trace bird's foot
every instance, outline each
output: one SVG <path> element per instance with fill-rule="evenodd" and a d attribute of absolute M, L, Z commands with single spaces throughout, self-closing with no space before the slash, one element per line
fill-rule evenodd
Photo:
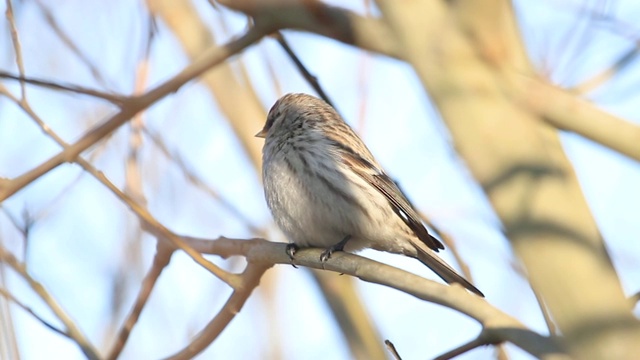
<path fill-rule="evenodd" d="M 291 265 L 295 268 L 297 268 L 297 267 L 293 262 L 295 253 L 299 250 L 299 246 L 294 243 L 290 243 L 286 245 L 286 250 L 285 248 L 286 253 L 289 257 L 291 261 Z"/>
<path fill-rule="evenodd" d="M 339 242 L 333 245 L 321 253 L 320 257 L 320 261 L 323 263 L 330 259 L 332 254 L 337 251 L 343 251 L 345 246 L 350 239 L 352 235 L 347 235 Z"/>

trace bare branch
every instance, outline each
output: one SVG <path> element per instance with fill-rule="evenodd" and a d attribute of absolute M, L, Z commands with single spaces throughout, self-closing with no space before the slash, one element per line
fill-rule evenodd
<path fill-rule="evenodd" d="M 572 354 L 578 357 L 615 357 L 640 351 L 640 324 L 627 307 L 619 281 L 603 243 L 603 239 L 580 188 L 576 174 L 563 149 L 559 134 L 542 121 L 544 117 L 522 105 L 527 100 L 522 89 L 518 91 L 514 102 L 512 77 L 533 78 L 534 70 L 506 52 L 500 62 L 489 60 L 481 49 L 486 43 L 476 41 L 452 21 L 450 8 L 440 1 L 424 0 L 401 5 L 390 0 L 377 0 L 382 14 L 396 35 L 403 50 L 404 57 L 412 66 L 440 112 L 449 130 L 459 154 L 465 161 L 470 171 L 482 187 L 501 221 L 515 252 L 526 268 L 532 283 L 542 294 Z M 520 38 L 513 36 L 515 20 L 500 23 L 501 32 L 493 31 L 494 39 L 508 50 L 522 47 Z M 560 111 L 556 108 L 555 118 L 573 119 L 576 112 Z M 630 149 L 640 152 L 636 142 L 626 142 Z M 572 266 L 567 266 L 567 258 L 571 258 Z M 444 71 L 440 64 L 448 64 Z"/>
<path fill-rule="evenodd" d="M 543 298 L 535 288 L 531 287 L 532 290 L 539 305 L 542 314 L 550 334 L 556 336 L 557 334 L 557 330 L 546 305 Z"/>
<path fill-rule="evenodd" d="M 67 46 L 71 52 L 73 54 L 88 68 L 91 74 L 96 80 L 100 84 L 105 87 L 107 87 L 107 82 L 102 75 L 97 67 L 80 49 L 60 26 L 58 22 L 53 15 L 49 8 L 43 4 L 42 0 L 35 0 L 42 13 L 46 22 L 54 33 L 59 37 L 63 44 Z"/>
<path fill-rule="evenodd" d="M 216 69 L 203 75 L 202 82 L 208 89 L 236 135 L 245 152 L 255 169 L 261 169 L 261 146 L 254 136 L 261 127 L 266 116 L 265 110 L 253 88 L 243 83 L 241 78 L 232 67 L 230 61 L 219 65 Z M 187 1 L 179 2 L 168 0 L 147 0 L 148 5 L 151 11 L 163 20 L 173 32 L 178 39 L 187 56 L 192 59 L 201 56 L 203 50 L 215 43 L 215 37 L 202 20 L 198 11 L 192 3 Z M 255 21 L 255 27 L 262 29 L 265 36 L 274 30 L 270 19 Z M 243 66 L 240 61 L 239 66 Z"/>
<path fill-rule="evenodd" d="M 291 59 L 300 73 L 322 99 L 333 107 L 335 107 L 329 98 L 320 85 L 317 77 L 310 73 L 295 53 L 281 33 L 282 32 L 276 32 L 273 36 Z"/>
<path fill-rule="evenodd" d="M 344 252 L 337 253 L 326 262 L 319 260 L 323 249 L 310 248 L 297 251 L 293 264 L 318 269 L 324 269 L 338 273 L 357 277 L 364 281 L 391 287 L 421 299 L 448 307 L 469 316 L 482 324 L 489 339 L 496 342 L 503 341 L 511 342 L 537 357 L 548 359 L 563 359 L 565 355 L 558 345 L 551 338 L 542 336 L 528 329 L 517 320 L 495 308 L 482 298 L 468 292 L 459 285 L 444 285 L 388 265 L 356 255 Z M 232 239 L 223 237 L 213 240 L 184 236 L 184 241 L 198 251 L 208 254 L 215 254 L 225 258 L 232 256 L 245 256 L 248 262 L 260 264 L 288 264 L 292 263 L 285 250 L 286 244 L 269 242 L 263 239 Z"/>
<path fill-rule="evenodd" d="M 640 162 L 640 126 L 612 115 L 603 111 L 587 101 L 579 98 L 566 91 L 549 84 L 537 78 L 530 77 L 513 74 L 514 78 L 512 90 L 510 94 L 515 97 L 516 102 L 524 106 L 540 116 L 551 125 L 561 130 L 574 132 Z"/>
<path fill-rule="evenodd" d="M 16 64 L 18 68 L 19 73 L 21 77 L 25 76 L 24 64 L 23 60 L 21 47 L 18 33 L 13 12 L 13 8 L 11 0 L 6 0 L 6 17 L 10 26 L 12 43 L 13 45 L 16 58 Z M 21 94 L 21 99 L 26 99 L 26 90 L 24 82 L 20 82 Z"/>
<path fill-rule="evenodd" d="M 167 159 L 175 164 L 180 170 L 183 176 L 196 187 L 220 203 L 227 211 L 241 222 L 253 233 L 257 236 L 263 236 L 266 234 L 264 230 L 253 224 L 250 219 L 246 216 L 229 200 L 206 184 L 199 175 L 192 171 L 180 154 L 174 151 L 170 150 L 162 138 L 157 134 L 145 127 L 142 131 L 150 138 L 153 143 Z"/>
<path fill-rule="evenodd" d="M 447 360 L 463 354 L 480 346 L 487 345 L 486 340 L 479 336 L 471 341 L 441 355 L 435 358 L 435 360 Z"/>
<path fill-rule="evenodd" d="M 74 340 L 69 334 L 63 331 L 47 321 L 36 313 L 32 309 L 21 302 L 19 300 L 6 290 L 0 287 L 0 295 L 11 301 L 18 306 L 28 313 L 41 323 L 46 327 L 55 332 L 61 335 L 70 339 L 70 340 Z"/>
<path fill-rule="evenodd" d="M 262 275 L 273 265 L 264 263 L 254 263 L 250 262 L 241 276 L 242 280 L 242 286 L 234 290 L 228 300 L 223 307 L 189 345 L 176 354 L 169 357 L 167 359 L 178 360 L 187 360 L 192 358 L 203 350 L 217 338 L 219 334 L 223 331 L 233 318 L 237 315 L 252 292 L 258 286 Z"/>
<path fill-rule="evenodd" d="M 97 170 L 85 159 L 78 155 L 75 162 L 114 193 L 119 198 L 137 215 L 145 229 L 156 236 L 160 239 L 166 239 L 182 250 L 195 260 L 194 261 L 231 286 L 235 288 L 238 284 L 238 276 L 228 273 L 202 257 L 202 255 L 185 245 L 180 238 L 176 236 L 152 216 L 141 204 L 137 202 L 130 196 L 122 191 L 111 182 L 102 172 Z M 9 93 L 5 93 L 8 97 L 16 102 L 37 124 L 42 130 L 46 134 L 56 141 L 64 149 L 63 153 L 69 149 L 69 146 L 49 127 L 44 122 L 30 107 L 26 101 L 19 101 Z M 0 86 L 0 92 L 5 92 L 4 88 Z"/>
<path fill-rule="evenodd" d="M 138 295 L 130 312 L 123 324 L 119 332 L 115 342 L 105 359 L 112 360 L 117 359 L 124 348 L 131 332 L 139 317 L 160 275 L 169 263 L 174 250 L 165 243 L 158 241 L 156 248 L 156 253 L 151 268 L 142 282 Z"/>
<path fill-rule="evenodd" d="M 583 100 L 577 99 L 569 94 L 522 73 L 514 73 L 513 69 L 492 76 L 501 77 L 507 75 L 508 79 L 503 87 L 503 93 L 512 97 L 517 96 L 516 103 L 537 102 L 529 105 L 544 115 L 542 119 L 560 129 L 577 133 L 634 159 L 640 162 L 640 147 L 636 146 L 640 141 L 640 131 L 634 124 L 604 112 Z M 249 15 L 262 17 L 276 24 L 278 29 L 289 28 L 307 31 L 328 37 L 344 43 L 397 58 L 404 58 L 399 43 L 387 25 L 379 19 L 363 17 L 344 9 L 329 6 L 315 0 L 308 0 L 303 2 L 276 0 L 272 0 L 265 4 L 256 0 L 231 1 L 225 0 L 219 3 Z M 526 59 L 522 59 L 517 51 L 512 56 L 521 64 L 526 63 Z M 485 53 L 490 58 L 500 52 L 489 51 Z"/>
<path fill-rule="evenodd" d="M 256 42 L 265 35 L 265 29 L 260 27 L 253 27 L 245 35 L 228 43 L 227 45 L 211 49 L 176 76 L 143 95 L 129 100 L 118 113 L 102 124 L 89 131 L 79 140 L 48 160 L 30 171 L 4 184 L 0 189 L 0 201 L 4 200 L 36 179 L 65 162 L 73 162 L 79 154 L 128 121 L 132 116 L 173 92 L 177 91 L 182 86 L 191 80 L 240 51 Z"/>
<path fill-rule="evenodd" d="M 68 337 L 74 340 L 88 358 L 98 360 L 99 356 L 97 351 L 78 327 L 61 306 L 45 288 L 42 284 L 32 278 L 25 268 L 24 264 L 20 263 L 17 259 L 2 246 L 0 246 L 0 261 L 8 265 L 21 276 L 38 295 L 49 307 L 65 326 L 67 330 Z"/>
<path fill-rule="evenodd" d="M 71 84 L 67 84 L 58 82 L 54 82 L 22 76 L 17 76 L 4 71 L 0 71 L 0 78 L 5 78 L 19 81 L 22 83 L 27 83 L 51 89 L 60 90 L 74 93 L 86 95 L 105 100 L 118 106 L 122 106 L 127 102 L 128 97 L 121 95 L 107 93 Z"/>
<path fill-rule="evenodd" d="M 585 94 L 597 88 L 623 71 L 636 60 L 640 52 L 640 46 L 637 41 L 635 46 L 624 53 L 610 66 L 597 74 L 568 90 L 569 92 L 580 95 Z"/>
<path fill-rule="evenodd" d="M 384 341 L 385 345 L 394 358 L 394 359 L 398 360 L 402 360 L 394 344 L 389 340 L 386 340 Z"/>
<path fill-rule="evenodd" d="M 348 10 L 342 8 L 330 6 L 316 0 L 293 1 L 275 0 L 266 1 L 262 0 L 223 0 L 218 2 L 230 8 L 244 13 L 254 18 L 257 24 L 265 22 L 271 26 L 273 31 L 281 29 L 295 29 L 307 31 L 328 37 L 347 44 L 393 57 L 400 58 L 401 51 L 397 42 L 387 25 L 378 19 L 360 16 Z"/>

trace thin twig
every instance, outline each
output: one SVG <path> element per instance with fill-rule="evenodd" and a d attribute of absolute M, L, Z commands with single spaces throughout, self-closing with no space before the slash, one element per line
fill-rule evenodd
<path fill-rule="evenodd" d="M 384 341 L 385 345 L 394 358 L 394 359 L 398 360 L 402 360 L 402 359 L 397 350 L 395 346 L 391 341 L 387 339 L 387 340 Z"/>
<path fill-rule="evenodd" d="M 557 335 L 557 330 L 542 296 L 536 290 L 532 284 L 524 268 L 518 263 L 512 261 L 511 267 L 514 271 L 525 279 L 529 285 L 535 297 L 548 329 L 551 335 Z"/>
<path fill-rule="evenodd" d="M 43 14 L 45 20 L 51 29 L 69 49 L 80 61 L 81 63 L 85 64 L 96 81 L 101 85 L 106 88 L 108 87 L 107 82 L 101 74 L 97 66 L 92 63 L 88 56 L 86 56 L 61 27 L 53 15 L 49 8 L 44 5 L 41 0 L 37 0 L 36 3 Z"/>
<path fill-rule="evenodd" d="M 600 86 L 620 73 L 626 68 L 633 63 L 640 53 L 640 44 L 636 42 L 636 46 L 630 49 L 621 56 L 610 66 L 597 74 L 568 90 L 576 94 L 583 95 L 591 91 Z"/>
<path fill-rule="evenodd" d="M 130 312 L 119 331 L 116 340 L 108 354 L 107 359 L 116 360 L 124 348 L 131 333 L 161 273 L 168 264 L 175 249 L 167 243 L 159 239 L 156 243 L 156 254 L 151 268 L 143 280 L 138 295 Z M 126 163 L 126 177 L 124 193 L 136 201 L 142 208 L 146 208 L 147 202 L 142 187 L 142 177 L 138 163 L 140 147 L 142 146 L 142 130 L 144 126 L 143 112 L 138 112 L 130 122 L 130 145 Z M 148 61 L 154 32 L 149 31 L 147 41 L 137 68 L 135 79 L 134 94 L 138 95 L 144 92 L 148 75 Z"/>
<path fill-rule="evenodd" d="M 509 357 L 505 348 L 505 343 L 495 344 L 495 352 L 496 360 L 509 360 Z"/>
<path fill-rule="evenodd" d="M 25 76 L 24 64 L 22 54 L 17 27 L 16 27 L 12 4 L 11 0 L 6 0 L 6 10 L 5 14 L 11 29 L 11 37 L 14 50 L 16 58 L 16 64 L 21 78 Z M 24 82 L 20 81 L 21 95 L 21 99 L 26 99 L 26 88 Z"/>
<path fill-rule="evenodd" d="M 252 292 L 259 284 L 260 280 L 263 275 L 273 264 L 249 262 L 245 270 L 241 275 L 242 281 L 242 286 L 233 292 L 223 307 L 199 334 L 190 342 L 188 346 L 168 358 L 172 360 L 184 360 L 191 359 L 203 350 L 216 339 L 240 310 Z"/>
<path fill-rule="evenodd" d="M 66 333 L 78 344 L 84 354 L 90 359 L 100 359 L 97 351 L 69 316 L 45 288 L 44 286 L 29 275 L 23 264 L 18 261 L 12 254 L 7 251 L 4 247 L 0 246 L 0 260 L 8 265 L 22 277 L 38 295 L 49 307 L 56 316 L 60 319 L 67 329 Z"/>
<path fill-rule="evenodd" d="M 169 263 L 174 250 L 165 243 L 158 241 L 156 248 L 156 253 L 151 268 L 143 280 L 137 297 L 131 310 L 124 322 L 116 338 L 115 342 L 105 359 L 112 360 L 117 359 L 124 348 L 131 332 L 139 317 L 160 275 Z"/>
<path fill-rule="evenodd" d="M 32 309 L 21 302 L 9 292 L 5 288 L 0 288 L 0 295 L 4 296 L 4 297 L 18 306 L 31 315 L 45 326 L 50 329 L 59 334 L 72 340 L 75 340 L 69 334 L 50 323 L 36 313 Z"/>
<path fill-rule="evenodd" d="M 486 340 L 484 340 L 482 335 L 460 346 L 437 357 L 433 360 L 447 360 L 453 358 L 476 348 L 487 344 Z"/>
<path fill-rule="evenodd" d="M 321 98 L 330 105 L 335 108 L 333 104 L 318 82 L 318 78 L 310 73 L 292 49 L 282 34 L 278 31 L 273 34 L 273 36 L 278 42 L 284 50 L 294 63 L 296 67 L 305 79 L 313 88 L 320 97 Z"/>
<path fill-rule="evenodd" d="M 137 113 L 166 96 L 176 91 L 186 83 L 218 64 L 261 39 L 269 29 L 256 26 L 252 28 L 240 38 L 230 41 L 227 45 L 214 48 L 206 52 L 197 60 L 177 75 L 142 96 L 131 99 L 123 106 L 119 112 L 102 124 L 95 127 L 88 132 L 76 142 L 30 171 L 7 182 L 0 190 L 0 202 L 4 200 L 51 170 L 66 162 L 74 162 L 78 155 L 97 142 L 117 129 Z"/>
<path fill-rule="evenodd" d="M 0 211 L 2 211 L 7 217 L 16 230 L 20 232 L 22 235 L 26 237 L 28 230 L 27 222 L 23 225 L 19 223 L 18 217 L 13 214 L 5 207 L 0 204 Z"/>
<path fill-rule="evenodd" d="M 0 348 L 0 358 L 5 357 L 11 359 L 20 359 L 19 350 L 15 328 L 14 317 L 8 301 L 0 301 L 0 336 L 3 338 L 2 343 L 6 345 L 4 348 Z M 3 266 L 0 266 L 0 286 L 6 286 L 7 282 L 7 267 Z M 0 238 L 0 245 L 4 245 L 2 236 Z"/>
<path fill-rule="evenodd" d="M 142 130 L 144 127 L 144 120 L 143 115 L 146 110 L 142 110 L 133 117 L 130 122 L 130 134 L 129 149 L 126 161 L 125 172 L 125 193 L 133 198 L 141 205 L 146 207 L 147 203 L 142 187 L 142 177 L 138 163 L 139 157 L 139 152 L 142 145 Z M 134 84 L 134 95 L 138 96 L 144 93 L 148 78 L 149 66 L 149 55 L 151 50 L 152 36 L 153 32 L 149 32 L 147 42 L 140 60 L 137 65 Z"/>
<path fill-rule="evenodd" d="M 231 274 L 223 270 L 203 257 L 202 255 L 185 245 L 183 241 L 166 228 L 149 213 L 146 208 L 137 202 L 130 196 L 122 191 L 116 186 L 101 172 L 97 170 L 85 159 L 78 155 L 74 160 L 79 165 L 86 171 L 92 175 L 110 190 L 127 205 L 137 215 L 141 222 L 143 227 L 158 237 L 169 241 L 189 255 L 194 261 L 234 288 L 237 286 L 238 279 L 237 275 Z M 18 101 L 18 105 L 38 124 L 42 131 L 53 139 L 64 149 L 63 154 L 71 147 L 48 126 L 44 122 L 30 107 L 25 101 Z M 12 100 L 17 101 L 15 97 L 9 96 Z"/>
<path fill-rule="evenodd" d="M 252 223 L 250 219 L 246 216 L 234 205 L 221 194 L 216 191 L 206 184 L 187 164 L 183 157 L 177 153 L 170 150 L 162 138 L 157 134 L 146 127 L 142 130 L 152 141 L 166 158 L 175 164 L 186 178 L 190 182 L 196 187 L 214 199 L 235 217 L 242 222 L 244 226 L 248 228 L 251 232 L 257 236 L 265 236 L 266 232 L 262 229 Z"/>
<path fill-rule="evenodd" d="M 555 324 L 552 319 L 548 309 L 544 300 L 535 287 L 531 285 L 530 287 L 539 305 L 539 307 L 543 315 L 544 320 L 551 335 L 557 335 L 557 329 Z"/>
<path fill-rule="evenodd" d="M 23 76 L 18 76 L 4 71 L 0 71 L 0 78 L 5 78 L 20 81 L 21 84 L 26 83 L 52 89 L 65 91 L 79 94 L 86 95 L 105 100 L 119 107 L 123 106 L 129 98 L 123 95 L 111 94 L 96 90 L 72 84 L 67 84 L 59 82 L 55 82 Z"/>
<path fill-rule="evenodd" d="M 631 302 L 632 307 L 635 307 L 639 302 L 640 304 L 640 291 L 637 292 L 629 298 L 630 304 Z"/>

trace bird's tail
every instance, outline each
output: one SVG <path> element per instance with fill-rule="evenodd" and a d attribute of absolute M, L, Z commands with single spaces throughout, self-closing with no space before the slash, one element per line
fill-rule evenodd
<path fill-rule="evenodd" d="M 458 283 L 470 291 L 482 297 L 485 295 L 472 284 L 459 274 L 441 259 L 431 250 L 427 248 L 424 244 L 415 242 L 414 245 L 417 251 L 417 259 L 419 260 L 433 271 L 446 282 L 450 284 L 453 283 Z"/>

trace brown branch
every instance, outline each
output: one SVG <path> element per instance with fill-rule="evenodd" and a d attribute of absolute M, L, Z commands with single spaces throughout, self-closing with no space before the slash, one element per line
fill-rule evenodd
<path fill-rule="evenodd" d="M 130 312 L 119 331 L 116 339 L 106 359 L 113 360 L 117 359 L 124 348 L 131 333 L 160 275 L 169 263 L 175 249 L 169 244 L 159 239 L 156 243 L 156 253 L 151 268 L 143 280 L 138 295 Z M 138 164 L 139 151 L 142 144 L 142 131 L 144 127 L 142 111 L 131 120 L 130 146 L 126 164 L 126 180 L 124 193 L 146 208 L 147 202 L 142 187 L 142 178 Z M 134 89 L 136 95 L 144 92 L 148 75 L 148 60 L 152 38 L 150 31 L 144 54 L 138 64 Z"/>
<path fill-rule="evenodd" d="M 12 254 L 7 251 L 4 247 L 0 246 L 0 261 L 8 265 L 22 277 L 36 293 L 47 305 L 56 316 L 64 325 L 69 338 L 73 339 L 85 355 L 90 359 L 100 359 L 97 351 L 78 327 L 61 306 L 40 282 L 36 281 L 26 270 L 25 266 L 16 259 Z"/>
<path fill-rule="evenodd" d="M 328 37 L 347 44 L 396 58 L 405 59 L 401 47 L 388 25 L 379 19 L 360 16 L 348 10 L 327 5 L 315 0 L 307 0 L 303 2 L 276 0 L 266 2 L 255 0 L 218 1 L 224 5 L 249 15 L 269 19 L 279 29 L 289 28 L 302 30 Z M 544 93 L 554 87 L 521 72 L 515 74 L 512 68 L 505 73 L 491 75 L 499 77 L 504 76 L 521 78 L 516 80 L 507 80 L 502 93 L 512 97 L 517 96 L 516 102 L 520 104 L 533 101 L 538 101 L 533 108 L 544 115 L 542 119 L 559 129 L 571 131 L 588 138 L 634 159 L 640 162 L 640 147 L 636 146 L 640 141 L 640 128 L 634 124 L 609 114 L 586 102 L 558 89 Z M 521 51 L 515 51 L 509 54 L 521 67 L 528 62 L 521 57 Z M 485 50 L 484 55 L 490 59 L 500 54 L 501 49 Z M 539 85 L 531 84 L 538 81 Z M 543 108 L 549 103 L 548 109 Z M 490 37 L 485 43 L 490 43 Z"/>
<path fill-rule="evenodd" d="M 245 270 L 241 275 L 242 282 L 242 286 L 234 290 L 225 304 L 217 314 L 193 340 L 182 350 L 167 358 L 174 360 L 186 360 L 191 359 L 203 350 L 213 342 L 233 319 L 237 315 L 252 292 L 258 286 L 262 275 L 274 264 L 270 264 L 263 262 L 249 262 Z"/>
<path fill-rule="evenodd" d="M 23 77 L 25 76 L 24 64 L 23 60 L 22 53 L 17 27 L 16 27 L 12 4 L 11 0 L 6 0 L 6 10 L 5 14 L 8 22 L 10 26 L 11 37 L 16 59 L 16 64 L 18 68 L 20 76 Z M 24 82 L 20 82 L 21 94 L 21 99 L 26 99 L 26 88 Z"/>
<path fill-rule="evenodd" d="M 0 288 L 0 295 L 4 297 L 8 300 L 12 302 L 16 305 L 21 308 L 32 316 L 42 324 L 46 327 L 62 336 L 69 338 L 71 340 L 75 340 L 66 332 L 58 328 L 44 319 L 40 316 L 32 309 L 18 300 L 18 299 L 9 292 L 3 288 Z"/>
<path fill-rule="evenodd" d="M 633 63 L 640 53 L 640 45 L 636 44 L 632 49 L 630 49 L 621 56 L 610 66 L 588 79 L 568 90 L 571 93 L 582 95 L 591 91 L 600 86 L 620 73 L 626 68 Z"/>
<path fill-rule="evenodd" d="M 514 97 L 515 102 L 522 105 L 526 108 L 539 115 L 551 125 L 561 130 L 574 132 L 640 162 L 640 126 L 612 115 L 603 111 L 587 101 L 579 98 L 538 78 L 511 74 L 511 85 L 509 95 Z"/>
<path fill-rule="evenodd" d="M 232 215 L 237 219 L 254 234 L 257 236 L 262 236 L 267 235 L 265 231 L 252 223 L 250 219 L 246 216 L 229 200 L 206 184 L 202 178 L 192 171 L 183 158 L 176 152 L 170 150 L 162 138 L 157 134 L 145 127 L 143 131 L 152 141 L 164 156 L 178 167 L 185 178 L 199 189 L 214 199 Z"/>
<path fill-rule="evenodd" d="M 202 82 L 210 90 L 222 113 L 227 119 L 258 174 L 261 166 L 261 152 L 262 142 L 255 139 L 254 134 L 263 126 L 266 115 L 263 106 L 253 89 L 243 76 L 243 64 L 239 61 L 240 72 L 226 64 L 203 77 Z M 360 303 L 357 291 L 353 288 L 352 279 L 346 277 L 327 282 L 321 274 L 314 273 L 314 279 L 323 290 L 341 288 L 340 292 L 322 292 L 344 335 L 354 357 L 377 358 L 384 356 L 384 352 L 373 325 L 363 307 L 356 305 Z M 169 0 L 148 0 L 149 7 L 165 22 L 179 40 L 186 54 L 191 57 L 196 56 L 202 51 L 203 47 L 216 41 L 214 35 L 205 24 L 196 8 L 189 2 L 176 3 Z M 271 19 L 259 17 L 254 20 L 257 25 L 268 23 Z"/>
<path fill-rule="evenodd" d="M 15 330 L 14 317 L 9 305 L 9 301 L 4 301 L 0 300 L 0 336 L 4 339 L 0 340 L 6 345 L 0 349 L 0 358 L 5 357 L 11 359 L 20 359 L 20 354 Z M 0 286 L 4 287 L 7 283 L 7 267 L 3 266 L 0 266 Z M 0 236 L 0 245 L 2 245 L 2 239 Z"/>
<path fill-rule="evenodd" d="M 387 339 L 387 340 L 384 341 L 385 345 L 394 358 L 396 360 L 402 360 L 401 356 L 399 354 L 395 346 L 391 341 Z"/>
<path fill-rule="evenodd" d="M 61 27 L 53 15 L 49 8 L 44 5 L 41 0 L 37 0 L 36 3 L 43 15 L 46 22 L 54 33 L 59 37 L 62 42 L 71 52 L 74 55 L 88 68 L 92 76 L 96 79 L 98 83 L 107 88 L 107 82 L 101 74 L 97 66 L 92 63 L 88 56 L 86 56 Z"/>
<path fill-rule="evenodd" d="M 484 45 L 463 31 L 451 17 L 450 9 L 443 2 L 433 1 L 412 2 L 402 6 L 391 0 L 379 0 L 378 4 L 384 17 L 396 35 L 407 60 L 412 66 L 440 112 L 460 155 L 465 161 L 471 173 L 482 187 L 505 228 L 505 232 L 515 252 L 526 268 L 532 283 L 542 294 L 572 354 L 577 357 L 620 357 L 626 354 L 640 352 L 640 324 L 627 307 L 619 281 L 603 243 L 603 239 L 580 188 L 576 174 L 564 151 L 558 132 L 542 121 L 544 117 L 522 105 L 528 100 L 521 88 L 514 97 L 512 77 L 533 78 L 534 70 L 506 54 L 501 61 L 488 61 L 479 48 Z M 515 49 L 523 46 L 514 28 L 515 21 L 511 12 L 511 21 L 501 23 L 494 39 L 507 49 Z M 571 120 L 579 117 L 565 107 L 559 112 L 557 105 L 555 113 L 547 118 Z M 640 152 L 637 140 L 626 144 L 636 152 Z M 618 146 L 618 138 L 610 146 Z M 567 258 L 571 258 L 571 266 L 567 266 Z M 443 71 L 441 64 L 448 64 Z"/>
<path fill-rule="evenodd" d="M 630 303 L 632 307 L 632 308 L 636 306 L 637 306 L 638 303 L 640 303 L 640 291 L 638 291 L 629 298 Z"/>
<path fill-rule="evenodd" d="M 342 252 L 337 253 L 325 263 L 319 260 L 322 249 L 300 249 L 293 262 L 297 265 L 318 269 L 324 269 L 341 274 L 351 275 L 367 282 L 375 283 L 399 290 L 423 300 L 439 304 L 458 311 L 474 319 L 483 325 L 485 333 L 493 341 L 509 341 L 535 356 L 542 358 L 564 358 L 563 350 L 551 338 L 540 335 L 528 329 L 517 320 L 497 309 L 483 299 L 468 292 L 458 285 L 444 285 L 391 266 L 353 254 Z M 269 242 L 263 239 L 233 239 L 221 237 L 215 240 L 184 236 L 184 241 L 198 251 L 208 254 L 215 254 L 225 258 L 233 256 L 244 256 L 249 263 L 264 264 L 292 264 L 285 250 L 286 244 Z"/>
<path fill-rule="evenodd" d="M 310 73 L 295 53 L 279 30 L 278 32 L 274 33 L 273 36 L 294 63 L 294 64 L 300 73 L 303 77 L 322 99 L 330 105 L 335 108 L 335 107 L 329 98 L 320 85 L 316 76 Z"/>
<path fill-rule="evenodd" d="M 55 82 L 23 76 L 15 75 L 4 71 L 0 71 L 0 78 L 3 78 L 15 80 L 25 83 L 43 87 L 46 88 L 86 95 L 108 101 L 120 107 L 124 105 L 129 98 L 125 96 L 116 94 L 111 94 L 88 88 L 72 84 L 68 84 L 60 82 Z"/>
<path fill-rule="evenodd" d="M 271 26 L 273 31 L 281 29 L 296 29 L 318 34 L 347 44 L 356 46 L 362 49 L 376 52 L 397 58 L 401 58 L 401 49 L 394 36 L 387 25 L 379 19 L 368 17 L 362 17 L 351 11 L 341 8 L 327 5 L 317 0 L 291 1 L 281 0 L 220 0 L 219 3 L 229 8 L 242 12 L 256 20 L 256 24 L 266 22 Z"/>
<path fill-rule="evenodd" d="M 204 54 L 176 76 L 143 95 L 129 100 L 118 113 L 100 125 L 89 131 L 76 142 L 30 171 L 5 183 L 0 190 L 0 202 L 4 200 L 49 171 L 66 162 L 73 162 L 79 154 L 121 126 L 137 113 L 170 94 L 176 91 L 185 84 L 203 73 L 209 69 L 256 42 L 264 36 L 267 30 L 257 26 L 252 28 L 243 36 L 235 40 L 230 41 L 227 45 L 211 49 Z"/>
<path fill-rule="evenodd" d="M 531 288 L 538 303 L 546 325 L 548 329 L 550 334 L 556 336 L 557 334 L 557 330 L 550 313 L 542 297 L 536 289 L 532 286 Z"/>
<path fill-rule="evenodd" d="M 261 169 L 261 146 L 254 136 L 261 127 L 266 116 L 265 110 L 257 95 L 251 86 L 242 82 L 240 77 L 232 66 L 231 62 L 226 62 L 202 77 L 201 82 L 211 93 L 219 108 L 236 135 L 238 140 L 255 169 Z M 198 11 L 192 3 L 187 1 L 179 2 L 168 0 L 146 0 L 150 11 L 164 21 L 168 27 L 179 41 L 186 55 L 192 59 L 201 56 L 203 50 L 215 43 L 214 35 L 202 19 Z M 271 33 L 274 29 L 270 19 L 255 20 L 255 27 L 262 28 L 265 35 Z M 243 67 L 242 62 L 238 61 L 238 66 Z"/>
<path fill-rule="evenodd" d="M 478 347 L 482 346 L 487 344 L 486 340 L 480 336 L 454 349 L 434 358 L 434 360 L 447 360 L 463 354 Z"/>
<path fill-rule="evenodd" d="M 111 360 L 117 359 L 124 348 L 131 332 L 139 317 L 160 275 L 169 263 L 173 253 L 174 249 L 170 247 L 165 243 L 159 241 L 156 246 L 156 252 L 152 266 L 142 282 L 138 295 L 127 318 L 126 318 L 106 359 Z"/>
<path fill-rule="evenodd" d="M 114 195 L 123 201 L 138 217 L 142 224 L 142 227 L 159 238 L 170 241 L 173 245 L 182 250 L 196 262 L 214 275 L 234 288 L 238 285 L 238 276 L 227 272 L 207 260 L 200 254 L 192 249 L 181 240 L 181 238 L 175 235 L 165 227 L 148 212 L 144 206 L 137 202 L 129 195 L 123 192 L 110 181 L 104 174 L 93 167 L 90 163 L 80 156 L 77 156 L 74 161 L 114 193 Z M 70 147 L 48 126 L 44 122 L 30 107 L 26 101 L 20 101 L 9 93 L 6 93 L 4 88 L 0 86 L 0 92 L 4 93 L 12 100 L 35 121 L 42 131 L 53 139 L 64 149 L 63 153 L 67 151 Z"/>

